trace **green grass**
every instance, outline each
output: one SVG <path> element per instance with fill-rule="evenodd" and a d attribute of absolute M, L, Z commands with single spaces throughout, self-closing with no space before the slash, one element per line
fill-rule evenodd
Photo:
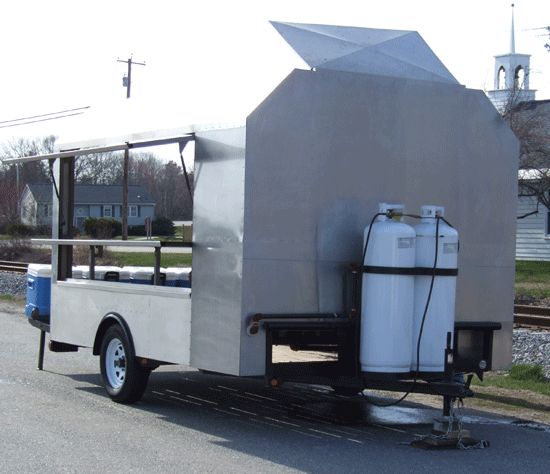
<path fill-rule="evenodd" d="M 515 288 L 516 298 L 541 299 L 550 298 L 550 262 L 540 261 L 516 261 L 516 283 Z"/>
<path fill-rule="evenodd" d="M 523 364 L 514 364 L 510 371 L 502 375 L 486 375 L 483 381 L 475 380 L 474 385 L 491 386 L 510 389 L 520 389 L 527 390 L 545 395 L 550 396 L 550 382 L 545 379 L 542 367 L 537 365 Z"/>
<path fill-rule="evenodd" d="M 151 252 L 110 252 L 116 261 L 116 264 L 120 266 L 154 266 L 154 254 Z M 174 253 L 168 253 L 164 254 L 161 254 L 161 266 L 166 267 L 191 266 L 192 256 L 191 254 Z"/>
<path fill-rule="evenodd" d="M 546 288 L 542 286 L 533 288 L 528 287 L 524 287 L 520 284 L 521 285 L 516 285 L 516 291 L 515 289 L 516 298 L 532 299 L 537 300 L 543 299 L 550 298 L 550 288 Z"/>
<path fill-rule="evenodd" d="M 15 301 L 16 298 L 12 295 L 8 294 L 3 294 L 1 295 L 0 296 L 0 301 L 4 301 L 11 302 Z"/>
<path fill-rule="evenodd" d="M 516 261 L 516 283 L 533 283 L 550 284 L 550 262 L 544 261 Z"/>

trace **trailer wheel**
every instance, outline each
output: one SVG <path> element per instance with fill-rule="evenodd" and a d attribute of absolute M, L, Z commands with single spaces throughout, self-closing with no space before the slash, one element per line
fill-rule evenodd
<path fill-rule="evenodd" d="M 113 401 L 120 403 L 134 403 L 140 400 L 146 388 L 151 369 L 139 367 L 136 362 L 134 349 L 125 332 L 119 325 L 113 325 L 107 329 L 102 340 L 100 356 L 100 369 L 102 382 L 108 394 Z"/>

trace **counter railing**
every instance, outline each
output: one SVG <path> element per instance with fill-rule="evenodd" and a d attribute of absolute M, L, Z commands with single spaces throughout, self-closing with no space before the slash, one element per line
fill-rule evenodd
<path fill-rule="evenodd" d="M 104 246 L 135 247 L 153 248 L 155 261 L 154 266 L 154 270 L 153 285 L 160 285 L 161 248 L 165 243 L 158 241 L 146 240 L 148 241 L 128 241 L 118 240 L 96 239 L 74 240 L 76 239 L 31 239 L 32 243 L 38 245 L 61 246 L 88 246 L 90 250 L 89 259 L 89 280 L 95 279 L 95 270 L 96 248 Z M 174 246 L 171 241 L 168 246 Z M 183 246 L 188 246 L 184 244 Z"/>

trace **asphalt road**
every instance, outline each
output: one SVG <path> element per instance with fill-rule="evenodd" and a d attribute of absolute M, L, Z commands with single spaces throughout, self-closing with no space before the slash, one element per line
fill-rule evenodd
<path fill-rule="evenodd" d="M 99 385 L 98 361 L 89 350 L 65 354 L 46 353 L 45 371 L 36 371 L 38 333 L 13 306 L 2 304 L 0 308 L 0 473 L 66 472 L 83 473 L 112 472 L 177 473 L 186 472 L 445 472 L 550 472 L 550 428 L 527 426 L 505 419 L 470 413 L 465 422 L 474 435 L 492 442 L 489 449 L 464 451 L 455 450 L 427 451 L 409 446 L 416 434 L 427 434 L 436 411 L 411 405 L 390 409 L 375 408 L 362 398 L 354 400 L 333 396 L 328 390 L 294 385 L 275 390 L 266 389 L 260 381 L 208 375 L 183 367 L 170 366 L 153 373 L 143 401 L 133 406 L 114 404 Z"/>

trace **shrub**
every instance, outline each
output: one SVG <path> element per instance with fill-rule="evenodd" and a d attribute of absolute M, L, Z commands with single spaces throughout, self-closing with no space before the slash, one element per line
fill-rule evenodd
<path fill-rule="evenodd" d="M 110 220 L 112 223 L 113 228 L 113 232 L 112 236 L 118 236 L 122 235 L 122 223 L 119 221 L 114 219 L 110 219 Z"/>
<path fill-rule="evenodd" d="M 525 364 L 514 364 L 511 369 L 509 373 L 510 377 L 516 380 L 528 381 L 539 382 L 545 382 L 545 376 L 543 368 L 539 365 Z"/>
<path fill-rule="evenodd" d="M 94 237 L 96 233 L 97 220 L 99 220 L 97 218 L 89 217 L 85 219 L 83 226 L 84 226 L 84 230 L 86 234 L 92 237 Z"/>
<path fill-rule="evenodd" d="M 84 228 L 86 233 L 93 238 L 104 239 L 108 239 L 113 237 L 117 235 L 121 235 L 122 231 L 122 226 L 120 222 L 114 219 L 104 218 L 92 218 L 87 218 L 84 222 Z"/>
<path fill-rule="evenodd" d="M 0 241 L 0 259 L 5 260 L 15 261 L 23 255 L 30 253 L 32 249 L 29 241 L 16 238 L 12 238 L 11 240 L 7 241 Z"/>
<path fill-rule="evenodd" d="M 175 227 L 171 219 L 166 218 L 161 216 L 153 220 L 152 225 L 152 234 L 162 236 L 170 236 L 174 235 L 175 231 Z"/>
<path fill-rule="evenodd" d="M 128 229 L 128 235 L 131 236 L 145 236 L 146 234 L 145 226 L 143 225 L 135 225 L 133 226 L 129 226 Z"/>
<path fill-rule="evenodd" d="M 42 236 L 51 236 L 52 234 L 52 230 L 51 226 L 47 225 L 39 225 L 34 227 L 33 231 L 33 235 Z"/>
<path fill-rule="evenodd" d="M 16 237 L 28 237 L 33 235 L 33 228 L 34 227 L 19 223 L 14 223 L 8 225 L 6 229 L 6 233 L 11 236 Z"/>

